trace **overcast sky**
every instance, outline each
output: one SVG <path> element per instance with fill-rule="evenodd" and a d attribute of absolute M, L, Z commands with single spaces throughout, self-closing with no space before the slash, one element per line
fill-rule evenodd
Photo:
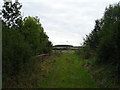
<path fill-rule="evenodd" d="M 94 23 L 96 19 L 100 19 L 103 16 L 105 8 L 111 4 L 113 4 L 119 2 L 119 0 L 19 0 L 20 4 L 21 2 L 23 6 L 21 12 L 22 10 L 22 15 L 27 16 L 38 16 L 40 19 L 40 21 L 45 31 L 49 37 L 49 39 L 54 45 L 59 44 L 69 44 L 77 46 L 78 45 L 83 42 L 83 39 L 87 33 L 88 35 L 94 27 Z M 0 0 L 1 1 L 0 4 L 0 6 L 2 1 L 3 3 L 3 0 Z"/>

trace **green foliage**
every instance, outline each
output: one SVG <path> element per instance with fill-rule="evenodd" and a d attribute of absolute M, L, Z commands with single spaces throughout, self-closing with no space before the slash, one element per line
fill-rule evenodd
<path fill-rule="evenodd" d="M 99 65 L 99 66 L 103 64 L 104 65 L 115 68 L 113 70 L 112 68 L 110 72 L 113 76 L 113 74 L 117 76 L 116 77 L 112 77 L 117 81 L 114 83 L 119 84 L 120 84 L 119 80 L 120 78 L 120 2 L 117 4 L 111 5 L 107 8 L 106 9 L 104 15 L 100 20 L 101 21 L 96 21 L 95 29 L 88 35 L 87 35 L 85 40 L 84 41 L 84 47 L 90 47 L 89 50 L 86 51 L 91 52 L 91 50 L 94 50 L 94 53 L 96 53 L 96 62 L 95 64 Z"/>
<path fill-rule="evenodd" d="M 24 34 L 25 40 L 29 45 L 32 49 L 35 55 L 36 54 L 49 53 L 51 50 L 52 45 L 50 41 L 48 41 L 48 37 L 44 32 L 44 30 L 41 25 L 39 21 L 39 19 L 33 17 L 29 17 L 27 18 L 26 19 L 25 17 L 23 26 L 24 30 L 22 32 L 23 36 Z"/>
<path fill-rule="evenodd" d="M 77 52 L 76 50 L 76 54 L 79 54 L 83 59 L 87 59 L 91 58 L 95 56 L 94 51 L 95 50 L 91 50 L 89 46 L 81 46 Z"/>
<path fill-rule="evenodd" d="M 109 8 L 106 9 L 104 17 L 103 16 L 104 22 L 104 26 L 103 24 L 101 35 L 102 35 L 98 48 L 99 46 L 97 53 L 98 51 L 98 57 L 100 61 L 104 62 L 108 62 L 108 63 L 112 62 L 117 64 L 118 62 L 120 65 L 119 59 L 120 61 L 120 52 L 119 54 L 120 46 L 120 29 L 119 31 L 120 27 L 120 4 L 116 4 L 118 5 L 110 5 Z"/>
<path fill-rule="evenodd" d="M 18 79 L 17 76 L 22 73 L 28 74 L 28 71 L 32 69 L 34 63 L 35 62 L 31 61 L 31 56 L 33 55 L 31 49 L 28 44 L 29 43 L 24 42 L 22 35 L 16 30 L 12 29 L 10 29 L 7 27 L 3 26 L 3 45 L 2 50 L 3 48 L 2 57 L 2 69 L 3 73 L 2 71 L 3 77 L 3 87 L 9 87 L 9 83 L 13 80 L 17 82 Z"/>
<path fill-rule="evenodd" d="M 119 80 L 120 78 L 120 3 L 117 4 L 108 6 L 110 7 L 106 9 L 103 19 L 104 19 L 104 24 L 102 28 L 102 30 L 103 30 L 101 34 L 102 36 L 100 43 L 98 47 L 99 47 L 97 53 L 98 56 L 97 59 L 98 57 L 97 61 L 101 63 L 105 63 L 108 64 L 112 63 L 113 66 L 115 66 L 114 70 L 115 72 L 113 73 L 115 73 L 118 80 L 115 81 L 119 84 L 120 84 Z"/>
<path fill-rule="evenodd" d="M 119 4 L 111 5 L 107 8 L 106 9 L 105 13 L 103 18 L 99 20 L 96 20 L 96 23 L 95 28 L 90 34 L 86 36 L 86 39 L 84 39 L 84 46 L 87 47 L 91 47 L 89 48 L 96 51 L 94 52 L 97 52 L 98 59 L 102 62 L 113 62 L 117 63 L 120 58 L 119 52 L 120 48 L 120 29 L 119 31 L 120 27 L 120 4 L 118 3 Z"/>
<path fill-rule="evenodd" d="M 40 23 L 38 18 L 36 17 L 26 17 L 23 21 L 19 10 L 21 9 L 21 4 L 18 2 L 16 2 L 12 4 L 12 2 L 5 2 L 3 7 L 2 14 L 3 15 L 2 20 L 3 24 L 2 25 L 2 30 L 3 39 L 2 37 L 3 43 L 2 47 L 3 51 L 2 57 L 3 71 L 3 87 L 8 87 L 11 80 L 14 80 L 17 84 L 18 76 L 22 74 L 20 73 L 29 75 L 29 72 L 31 72 L 34 66 L 34 60 L 32 59 L 35 55 L 39 54 L 43 54 L 50 53 L 52 49 L 52 43 L 48 40 L 48 36 L 45 33 L 43 28 Z M 12 6 L 9 6 L 10 5 Z"/>
<path fill-rule="evenodd" d="M 100 20 L 96 20 L 95 23 L 95 27 L 92 32 L 88 35 L 86 35 L 86 38 L 84 40 L 84 46 L 90 47 L 90 49 L 95 50 L 96 50 L 98 43 L 99 45 L 99 41 L 100 37 L 99 39 L 100 35 L 99 34 L 101 31 L 102 19 Z"/>
<path fill-rule="evenodd" d="M 21 24 L 22 20 L 21 14 L 20 10 L 22 6 L 19 2 L 12 3 L 12 1 L 10 2 L 6 2 L 5 0 L 4 5 L 2 11 L 3 20 L 6 24 L 6 25 L 10 27 L 15 26 L 19 26 Z"/>

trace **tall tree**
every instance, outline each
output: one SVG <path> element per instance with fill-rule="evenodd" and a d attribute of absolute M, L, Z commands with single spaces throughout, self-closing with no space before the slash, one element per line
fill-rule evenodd
<path fill-rule="evenodd" d="M 91 33 L 88 35 L 86 35 L 86 38 L 84 40 L 84 46 L 89 46 L 91 49 L 96 50 L 97 47 L 99 42 L 99 37 L 100 39 L 99 33 L 101 30 L 102 23 L 102 19 L 100 20 L 96 20 L 95 22 L 95 26 Z"/>
<path fill-rule="evenodd" d="M 11 3 L 13 2 L 11 0 L 7 1 L 9 0 L 4 0 L 4 3 L 2 11 L 2 15 L 3 17 L 2 18 L 4 22 L 5 22 L 7 26 L 11 27 L 14 26 L 18 26 L 18 28 L 21 23 L 22 21 L 22 18 L 20 10 L 22 6 L 21 3 L 20 3 L 16 0 L 15 3 Z"/>
<path fill-rule="evenodd" d="M 27 17 L 24 19 L 23 29 L 24 28 L 23 32 L 22 32 L 25 37 L 26 42 L 28 42 L 30 47 L 32 48 L 34 53 L 36 54 L 47 53 L 50 51 L 52 50 L 50 50 L 52 43 L 51 45 L 48 39 L 48 36 L 46 35 L 42 26 L 41 27 L 41 23 L 40 23 L 38 18 L 36 17 L 29 17 L 31 16 Z"/>
<path fill-rule="evenodd" d="M 95 53 L 97 53 L 97 58 L 96 62 L 104 64 L 112 64 L 115 68 L 114 67 L 114 72 L 116 76 L 118 80 L 118 83 L 120 83 L 119 81 L 120 79 L 120 2 L 117 4 L 111 5 L 107 8 L 106 9 L 104 15 L 101 20 L 103 20 L 99 23 L 100 22 L 96 21 L 95 29 L 89 34 L 91 35 L 88 35 L 86 40 L 85 41 L 85 45 L 87 45 L 93 48 L 95 48 L 96 46 L 97 49 Z"/>

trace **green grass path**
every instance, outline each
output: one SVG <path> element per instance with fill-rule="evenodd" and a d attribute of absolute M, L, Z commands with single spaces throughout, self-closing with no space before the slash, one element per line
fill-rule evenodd
<path fill-rule="evenodd" d="M 46 77 L 43 79 L 41 84 L 40 87 L 45 88 L 95 88 L 96 86 L 92 79 L 91 78 L 88 74 L 80 65 L 80 61 L 77 55 L 73 54 L 63 54 L 57 58 L 54 59 L 53 57 L 51 60 L 47 61 L 48 60 L 44 61 L 44 64 L 46 68 L 48 67 L 46 66 L 50 66 L 47 64 L 51 64 L 49 73 L 46 73 Z"/>

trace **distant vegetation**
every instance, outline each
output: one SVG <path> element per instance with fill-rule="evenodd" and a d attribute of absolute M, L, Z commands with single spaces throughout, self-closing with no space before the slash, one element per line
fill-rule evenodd
<path fill-rule="evenodd" d="M 95 21 L 95 26 L 91 33 L 88 35 L 86 35 L 86 38 L 84 40 L 84 44 L 80 49 L 78 53 L 85 59 L 86 67 L 90 66 L 92 67 L 91 70 L 93 71 L 92 73 L 97 83 L 98 81 L 99 86 L 104 87 L 115 87 L 120 86 L 120 2 L 117 4 L 111 5 L 105 9 L 105 11 L 104 16 L 100 19 Z M 91 59 L 92 57 L 92 61 Z"/>
<path fill-rule="evenodd" d="M 55 47 L 74 47 L 71 45 L 54 45 L 56 46 L 52 46 Z"/>
<path fill-rule="evenodd" d="M 53 45 L 53 50 L 78 50 L 79 49 L 79 45 L 77 48 L 77 46 L 69 45 L 55 45 L 54 47 Z"/>
<path fill-rule="evenodd" d="M 43 54 L 50 53 L 52 49 L 52 43 L 47 39 L 49 38 L 44 31 L 44 30 L 40 22 L 38 17 L 28 17 L 22 18 L 20 10 L 22 6 L 19 2 L 11 3 L 13 2 L 4 2 L 3 8 L 2 11 L 2 36 L 3 34 L 2 43 L 2 47 L 3 51 L 2 56 L 2 64 L 3 70 L 2 74 L 3 78 L 3 87 L 7 87 L 12 86 L 13 83 L 10 82 L 15 81 L 17 82 L 15 83 L 19 83 L 18 81 L 21 75 L 21 81 L 22 79 L 22 75 L 28 75 L 31 73 L 34 66 L 35 59 L 34 61 L 33 57 L 39 54 Z"/>

